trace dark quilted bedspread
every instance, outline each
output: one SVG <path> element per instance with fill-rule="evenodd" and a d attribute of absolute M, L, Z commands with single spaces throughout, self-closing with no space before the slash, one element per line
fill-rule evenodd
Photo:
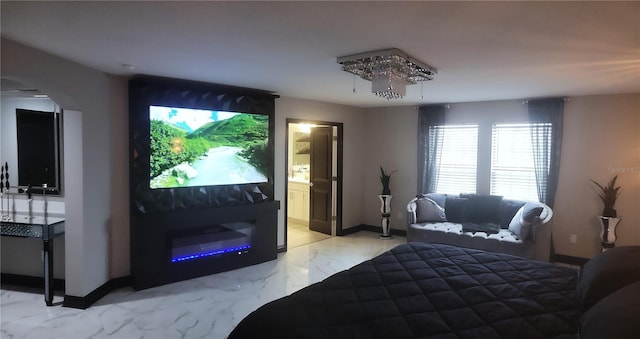
<path fill-rule="evenodd" d="M 266 304 L 243 319 L 230 335 L 229 339 L 248 338 L 453 338 L 534 338 L 577 337 L 579 302 L 576 292 L 577 271 L 548 263 L 477 250 L 437 244 L 409 243 L 397 247 L 376 257 L 285 297 Z"/>

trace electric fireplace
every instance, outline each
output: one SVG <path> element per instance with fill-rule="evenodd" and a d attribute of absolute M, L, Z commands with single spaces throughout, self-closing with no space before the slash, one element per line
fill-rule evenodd
<path fill-rule="evenodd" d="M 226 255 L 228 254 L 235 255 L 247 254 L 251 248 L 252 242 L 252 235 L 255 231 L 255 222 L 235 222 L 231 223 L 216 225 L 185 234 L 172 235 L 170 240 L 171 244 L 171 262 L 175 263 L 190 260 L 198 260 L 206 257 Z"/>

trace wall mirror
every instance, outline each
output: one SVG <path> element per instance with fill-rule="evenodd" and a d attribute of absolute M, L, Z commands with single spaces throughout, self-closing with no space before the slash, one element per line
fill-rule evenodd
<path fill-rule="evenodd" d="M 62 113 L 60 107 L 47 96 L 36 89 L 28 88 L 17 82 L 2 77 L 1 89 L 0 134 L 0 165 L 8 169 L 10 186 L 19 186 L 21 191 L 29 185 L 33 186 L 32 193 L 43 194 L 45 190 L 43 187 L 46 183 L 46 194 L 62 195 Z"/>

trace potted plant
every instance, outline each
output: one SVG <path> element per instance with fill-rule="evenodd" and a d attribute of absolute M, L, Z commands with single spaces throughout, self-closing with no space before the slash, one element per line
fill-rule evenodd
<path fill-rule="evenodd" d="M 597 185 L 600 190 L 599 196 L 603 204 L 603 211 L 601 216 L 597 216 L 602 227 L 600 237 L 601 239 L 602 251 L 606 251 L 606 249 L 614 247 L 616 239 L 616 227 L 620 220 L 617 216 L 617 212 L 615 208 L 615 203 L 621 192 L 621 186 L 616 187 L 617 174 L 609 182 L 606 186 L 601 185 L 592 179 L 591 181 Z"/>
<path fill-rule="evenodd" d="M 617 212 L 615 208 L 615 203 L 621 192 L 621 186 L 615 187 L 617 176 L 616 174 L 606 186 L 601 185 L 595 181 L 591 180 L 594 184 L 598 186 L 600 190 L 599 196 L 603 203 L 604 208 L 603 209 L 602 216 L 616 218 L 617 216 Z"/>
<path fill-rule="evenodd" d="M 395 171 L 388 173 L 381 166 L 380 169 L 380 181 L 382 185 L 382 195 L 391 195 L 390 188 L 391 175 L 396 172 L 397 171 Z"/>

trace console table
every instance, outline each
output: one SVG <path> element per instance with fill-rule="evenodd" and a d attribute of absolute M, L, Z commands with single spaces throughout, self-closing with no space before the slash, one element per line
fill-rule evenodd
<path fill-rule="evenodd" d="M 54 292 L 53 285 L 53 238 L 63 234 L 65 227 L 65 219 L 61 217 L 41 216 L 34 216 L 29 218 L 27 214 L 19 213 L 13 213 L 0 220 L 0 232 L 2 236 L 6 236 L 28 238 L 35 238 L 43 240 L 44 266 L 44 272 L 45 288 L 44 293 L 45 301 L 48 306 L 52 305 Z"/>

